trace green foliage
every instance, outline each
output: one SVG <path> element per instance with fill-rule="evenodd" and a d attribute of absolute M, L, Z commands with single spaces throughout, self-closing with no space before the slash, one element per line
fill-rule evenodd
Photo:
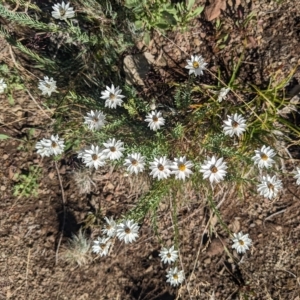
<path fill-rule="evenodd" d="M 15 174 L 15 179 L 18 182 L 14 185 L 13 190 L 13 194 L 14 196 L 23 197 L 32 197 L 30 196 L 37 197 L 38 195 L 38 189 L 39 185 L 38 182 L 40 178 L 42 173 L 42 169 L 40 167 L 36 166 L 30 166 L 28 172 L 25 174 Z"/>
<path fill-rule="evenodd" d="M 150 34 L 151 30 L 158 30 L 163 32 L 165 31 L 174 29 L 175 27 L 180 28 L 185 31 L 189 22 L 203 11 L 204 7 L 197 7 L 194 11 L 192 8 L 194 4 L 195 0 L 189 0 L 187 6 L 184 0 L 174 5 L 167 0 L 156 0 L 152 1 L 144 0 L 125 0 L 125 6 L 130 9 L 131 9 L 134 15 L 134 22 L 136 30 L 142 30 L 144 33 L 144 42 L 149 45 L 150 39 Z"/>
<path fill-rule="evenodd" d="M 0 4 L 0 15 L 4 18 L 19 25 L 39 30 L 53 31 L 57 31 L 58 29 L 57 25 L 51 24 L 45 24 L 36 20 L 35 20 L 30 17 L 26 13 L 14 12 L 10 11 L 3 6 L 5 5 Z"/>

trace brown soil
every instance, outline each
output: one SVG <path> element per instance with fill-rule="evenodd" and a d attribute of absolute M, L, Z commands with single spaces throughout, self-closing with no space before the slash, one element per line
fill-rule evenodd
<path fill-rule="evenodd" d="M 280 197 L 275 202 L 265 201 L 250 190 L 243 199 L 234 198 L 229 190 L 221 190 L 215 199 L 224 223 L 234 232 L 241 231 L 248 233 L 253 241 L 252 249 L 244 256 L 233 254 L 227 233 L 207 207 L 207 202 L 187 184 L 178 204 L 178 216 L 181 266 L 188 280 L 179 288 L 171 288 L 166 282 L 166 267 L 162 264 L 158 255 L 161 247 L 151 228 L 151 219 L 145 219 L 137 242 L 126 246 L 116 241 L 109 257 L 96 258 L 86 266 L 73 266 L 66 263 L 63 257 L 68 238 L 79 230 L 89 213 L 120 217 L 134 206 L 139 196 L 147 191 L 150 179 L 146 175 L 138 178 L 127 176 L 114 169 L 99 170 L 94 178 L 95 186 L 90 194 L 81 196 L 74 179 L 77 169 L 71 159 L 71 153 L 67 153 L 67 159 L 58 162 L 59 173 L 61 177 L 66 205 L 66 223 L 62 240 L 59 248 L 64 213 L 62 192 L 55 164 L 49 159 L 41 160 L 34 150 L 34 146 L 50 125 L 49 121 L 25 90 L 14 94 L 14 104 L 10 104 L 4 93 L 0 97 L 1 110 L 0 119 L 0 134 L 10 135 L 11 139 L 1 141 L 0 148 L 1 163 L 0 168 L 0 225 L 0 299 L 120 299 L 161 300 L 176 299 L 300 299 L 300 233 L 299 188 L 287 178 L 283 183 L 284 189 Z M 226 11 L 222 13 L 221 21 L 225 23 L 221 33 L 216 32 L 212 23 L 202 19 L 195 20 L 191 31 L 184 33 L 170 33 L 167 38 L 156 34 L 148 50 L 157 58 L 164 57 L 165 65 L 153 71 L 166 79 L 184 75 L 185 60 L 193 53 L 203 55 L 208 62 L 211 69 L 220 64 L 226 67 L 232 57 L 238 60 L 243 45 L 247 45 L 240 78 L 258 85 L 267 84 L 271 74 L 277 73 L 277 80 L 284 78 L 300 62 L 298 54 L 300 47 L 299 30 L 300 5 L 292 1 L 280 5 L 273 1 L 249 1 L 243 2 L 237 7 L 228 3 Z M 17 181 L 15 174 L 26 174 L 31 165 L 38 165 L 43 169 L 39 181 L 38 197 L 16 197 L 12 195 Z M 162 241 L 166 244 L 172 243 L 173 232 L 171 199 L 167 199 L 161 203 L 156 217 Z M 8 46 L 2 41 L 1 60 L 15 67 Z M 245 27 L 237 28 L 233 23 L 245 19 L 251 11 L 258 16 Z M 216 44 L 220 35 L 229 32 L 230 38 L 222 49 Z M 100 233 L 100 226 L 86 232 L 92 239 Z M 35 129 L 33 136 L 29 134 L 31 128 Z M 42 99 L 34 99 L 40 104 Z M 298 72 L 295 76 L 296 84 Z"/>

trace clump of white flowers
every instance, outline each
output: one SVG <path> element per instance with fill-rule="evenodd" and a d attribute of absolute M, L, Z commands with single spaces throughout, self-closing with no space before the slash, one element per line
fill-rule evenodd
<path fill-rule="evenodd" d="M 44 80 L 39 80 L 38 90 L 39 88 L 42 92 L 42 95 L 46 95 L 51 96 L 52 93 L 54 92 L 58 92 L 57 90 L 56 81 L 54 81 L 52 77 L 50 79 L 48 76 L 44 76 Z"/>
<path fill-rule="evenodd" d="M 117 87 L 115 88 L 113 84 L 112 84 L 111 88 L 107 86 L 106 85 L 106 90 L 101 92 L 102 96 L 100 98 L 105 100 L 105 107 L 114 108 L 114 110 L 117 106 L 121 106 L 123 102 L 122 98 L 126 97 L 122 95 L 121 94 L 122 90 Z"/>
<path fill-rule="evenodd" d="M 160 252 L 159 256 L 160 256 L 163 263 L 169 263 L 169 264 L 176 261 L 178 257 L 178 251 L 174 249 L 174 245 L 169 248 L 167 248 L 163 247 Z"/>
<path fill-rule="evenodd" d="M 266 198 L 272 199 L 272 198 L 277 196 L 278 192 L 282 189 L 282 181 L 276 178 L 276 176 L 271 177 L 268 175 L 264 176 L 262 176 L 262 178 L 261 182 L 258 186 L 258 189 L 257 189 L 260 194 Z"/>
<path fill-rule="evenodd" d="M 184 272 L 181 270 L 180 272 L 177 267 L 173 267 L 175 268 L 170 268 L 168 272 L 167 270 L 167 276 L 166 274 L 167 279 L 167 283 L 168 281 L 171 285 L 172 286 L 176 286 L 181 284 L 184 280 L 185 276 L 184 277 Z"/>
<path fill-rule="evenodd" d="M 227 172 L 226 170 L 227 168 L 226 162 L 223 161 L 223 157 L 218 159 L 214 156 L 210 157 L 212 158 L 207 158 L 201 166 L 200 172 L 203 173 L 203 177 L 204 179 L 208 178 L 211 183 L 215 182 L 218 183 L 223 180 Z"/>
<path fill-rule="evenodd" d="M 245 131 L 247 126 L 246 124 L 246 120 L 240 115 L 236 113 L 234 115 L 228 116 L 227 115 L 228 119 L 225 121 L 224 120 L 223 130 L 225 134 L 225 135 L 229 135 L 231 138 L 233 135 L 237 135 L 238 137 Z"/>
<path fill-rule="evenodd" d="M 232 248 L 236 249 L 237 253 L 245 253 L 247 249 L 248 250 L 252 243 L 252 241 L 249 237 L 249 234 L 243 234 L 243 232 L 239 232 L 239 233 L 236 234 L 236 233 L 233 234 L 234 236 L 232 240 L 233 242 Z"/>
<path fill-rule="evenodd" d="M 64 144 L 64 140 L 59 138 L 59 136 L 57 135 L 51 135 L 50 139 L 43 138 L 41 141 L 37 142 L 36 146 L 34 147 L 37 149 L 37 153 L 41 155 L 43 158 L 44 156 L 48 157 L 52 155 L 58 155 L 62 153 L 63 153 L 65 145 Z"/>
<path fill-rule="evenodd" d="M 271 167 L 274 162 L 275 162 L 272 158 L 276 155 L 273 149 L 272 149 L 268 146 L 263 145 L 261 149 L 255 150 L 255 154 L 252 158 L 252 159 L 254 162 L 254 164 L 257 164 L 259 168 L 263 168 L 263 167 L 267 168 Z"/>
<path fill-rule="evenodd" d="M 7 85 L 2 77 L 0 80 L 0 94 L 4 92 L 4 91 L 7 87 Z"/>
<path fill-rule="evenodd" d="M 151 130 L 155 131 L 165 124 L 165 120 L 162 116 L 161 112 L 157 112 L 155 109 L 155 111 L 151 111 L 146 117 L 145 121 L 149 123 L 148 126 L 149 126 Z"/>
<path fill-rule="evenodd" d="M 187 60 L 188 65 L 184 67 L 187 69 L 189 69 L 189 75 L 193 74 L 194 72 L 195 76 L 199 75 L 203 75 L 203 70 L 205 70 L 207 63 L 205 63 L 205 62 L 201 55 L 199 56 L 197 55 L 193 56 L 192 54 L 191 59 L 192 60 Z"/>
<path fill-rule="evenodd" d="M 84 124 L 86 124 L 90 130 L 98 130 L 102 128 L 106 123 L 106 118 L 105 114 L 101 111 L 96 110 L 96 111 L 91 110 L 91 112 L 86 114 L 88 115 L 83 118 L 85 119 Z"/>
<path fill-rule="evenodd" d="M 69 18 L 73 18 L 75 14 L 75 13 L 72 7 L 70 7 L 70 3 L 65 4 L 65 3 L 63 0 L 61 4 L 56 4 L 53 6 L 51 7 L 53 8 L 52 15 L 53 18 L 61 20 L 66 20 Z"/>
<path fill-rule="evenodd" d="M 139 232 L 139 227 L 137 223 L 136 223 L 132 220 L 124 220 L 123 222 L 117 225 L 116 230 L 116 235 L 120 241 L 124 241 L 125 243 L 126 244 L 134 242 L 138 237 L 139 235 L 138 230 Z"/>

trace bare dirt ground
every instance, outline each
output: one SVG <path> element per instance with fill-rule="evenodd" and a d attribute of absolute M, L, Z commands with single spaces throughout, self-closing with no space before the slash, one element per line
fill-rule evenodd
<path fill-rule="evenodd" d="M 248 233 L 253 241 L 253 248 L 245 255 L 232 257 L 226 250 L 231 248 L 227 233 L 206 207 L 207 200 L 192 191 L 187 184 L 184 191 L 185 197 L 178 202 L 181 265 L 188 280 L 179 288 L 171 288 L 166 282 L 166 273 L 158 255 L 160 246 L 147 219 L 141 228 L 139 239 L 135 244 L 125 246 L 116 241 L 109 256 L 96 259 L 84 267 L 71 266 L 62 259 L 67 240 L 72 234 L 78 232 L 89 212 L 119 217 L 134 206 L 140 194 L 148 190 L 149 180 L 146 174 L 143 178 L 128 177 L 113 169 L 98 171 L 93 192 L 87 195 L 80 195 L 73 176 L 78 170 L 71 158 L 71 153 L 66 153 L 69 158 L 58 162 L 58 171 L 50 159 L 40 159 L 34 150 L 34 145 L 51 122 L 42 112 L 26 91 L 20 91 L 14 95 L 14 104 L 10 103 L 5 94 L 0 95 L 0 133 L 12 136 L 7 140 L 1 140 L 0 147 L 1 164 L 0 169 L 0 299 L 121 299 L 160 300 L 177 299 L 277 299 L 300 300 L 300 231 L 299 188 L 287 178 L 283 183 L 284 189 L 278 200 L 271 202 L 255 196 L 255 192 L 249 191 L 244 199 L 239 199 L 225 190 L 220 190 L 217 203 L 224 222 L 235 232 L 242 230 Z M 164 58 L 163 66 L 154 67 L 155 77 L 149 77 L 149 87 L 143 91 L 147 94 L 157 78 L 167 81 L 178 76 L 183 76 L 185 61 L 191 53 L 200 53 L 209 63 L 209 69 L 220 63 L 225 66 L 232 57 L 238 58 L 245 45 L 246 49 L 239 80 L 248 80 L 257 85 L 265 85 L 269 80 L 272 73 L 283 79 L 299 63 L 300 35 L 300 5 L 292 0 L 280 5 L 273 1 L 247 1 L 235 6 L 229 3 L 222 14 L 223 32 L 217 32 L 210 22 L 203 19 L 195 19 L 193 29 L 186 33 L 170 33 L 167 38 L 156 34 L 148 50 L 158 59 Z M 38 165 L 43 169 L 39 180 L 38 197 L 13 197 L 13 188 L 17 181 L 15 174 L 26 174 L 31 165 Z M 170 199 L 166 199 L 160 205 L 157 218 L 162 240 L 168 245 L 172 230 Z M 66 202 L 67 220 L 62 241 L 58 250 L 63 216 L 62 193 L 58 173 L 62 179 L 62 184 Z M 0 60 L 14 67 L 8 45 L 2 40 Z M 258 17 L 246 26 L 235 26 L 235 20 L 244 20 L 252 11 Z M 224 32 L 230 32 L 230 38 L 221 50 L 217 43 L 218 37 Z M 97 237 L 100 227 L 88 232 L 90 238 Z M 293 162 L 299 165 L 299 154 L 296 150 Z M 293 80 L 296 85 L 298 72 Z M 35 129 L 34 134 L 30 135 L 31 128 Z"/>

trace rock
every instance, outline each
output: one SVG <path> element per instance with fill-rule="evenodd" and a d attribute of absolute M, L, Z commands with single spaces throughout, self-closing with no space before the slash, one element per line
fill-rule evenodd
<path fill-rule="evenodd" d="M 150 65 L 147 60 L 143 54 L 137 54 L 135 55 L 127 55 L 124 59 L 123 63 L 124 69 L 124 71 L 126 75 L 126 83 L 130 85 L 135 85 L 144 86 L 143 78 L 144 80 L 146 76 L 146 75 L 150 70 Z"/>

